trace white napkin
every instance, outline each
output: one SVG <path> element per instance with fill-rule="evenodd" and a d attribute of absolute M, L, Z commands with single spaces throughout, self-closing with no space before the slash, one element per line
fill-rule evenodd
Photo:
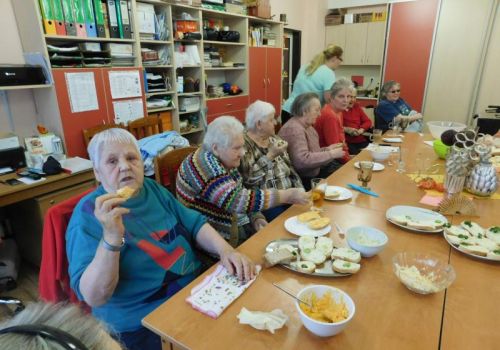
<path fill-rule="evenodd" d="M 257 329 L 262 330 L 267 330 L 273 334 L 274 334 L 276 329 L 280 329 L 285 325 L 289 318 L 281 309 L 276 309 L 269 312 L 254 311 L 250 311 L 243 307 L 237 317 L 239 320 L 240 324 L 247 324 Z"/>

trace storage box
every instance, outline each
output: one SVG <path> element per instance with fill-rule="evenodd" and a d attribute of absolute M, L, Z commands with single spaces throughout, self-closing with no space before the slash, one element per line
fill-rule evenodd
<path fill-rule="evenodd" d="M 356 14 L 355 19 L 355 23 L 362 23 L 371 22 L 372 20 L 372 13 L 363 13 L 359 14 Z"/>
<path fill-rule="evenodd" d="M 248 7 L 248 15 L 252 16 L 266 19 L 270 19 L 271 15 L 271 9 L 270 5 L 264 5 L 260 4 L 257 6 Z"/>
<path fill-rule="evenodd" d="M 343 23 L 343 15 L 329 15 L 325 16 L 325 25 L 339 25 Z"/>
<path fill-rule="evenodd" d="M 244 5 L 240 5 L 236 4 L 226 3 L 225 8 L 226 6 L 226 12 L 234 13 L 237 14 L 246 15 L 247 13 L 247 7 Z"/>

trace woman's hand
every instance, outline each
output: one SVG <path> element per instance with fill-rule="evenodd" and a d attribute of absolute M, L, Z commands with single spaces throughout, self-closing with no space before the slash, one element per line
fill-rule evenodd
<path fill-rule="evenodd" d="M 330 149 L 329 152 L 332 159 L 342 158 L 344 155 L 344 151 L 342 147 L 338 148 Z"/>
<path fill-rule="evenodd" d="M 255 264 L 245 255 L 238 252 L 232 248 L 223 251 L 220 255 L 220 261 L 230 274 L 236 275 L 239 279 L 244 281 L 248 281 L 254 278 L 256 274 Z"/>
<path fill-rule="evenodd" d="M 284 190 L 280 190 L 280 193 L 281 203 L 292 204 L 305 205 L 309 203 L 310 201 L 310 195 L 312 194 L 305 192 L 304 188 L 291 188 Z"/>
<path fill-rule="evenodd" d="M 287 151 L 288 143 L 285 141 L 280 141 L 277 143 L 270 143 L 268 150 L 268 152 L 266 156 L 271 160 L 282 154 Z"/>
<path fill-rule="evenodd" d="M 362 128 L 361 128 L 357 130 L 357 135 L 361 135 L 366 131 Z"/>
<path fill-rule="evenodd" d="M 103 232 L 104 238 L 108 244 L 119 246 L 121 245 L 125 230 L 123 222 L 122 216 L 129 213 L 129 209 L 121 207 L 119 206 L 127 200 L 120 197 L 113 193 L 107 193 L 96 198 L 94 214 L 103 227 Z"/>
<path fill-rule="evenodd" d="M 261 218 L 256 218 L 253 223 L 253 228 L 254 226 L 255 231 L 258 231 L 267 225 L 268 223 L 265 219 Z"/>
<path fill-rule="evenodd" d="M 358 131 L 354 128 L 348 127 L 344 127 L 344 132 L 349 135 L 351 136 L 355 136 L 359 135 L 357 133 Z"/>

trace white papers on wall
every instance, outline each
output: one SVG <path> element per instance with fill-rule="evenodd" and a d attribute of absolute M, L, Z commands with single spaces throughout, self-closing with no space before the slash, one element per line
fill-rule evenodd
<path fill-rule="evenodd" d="M 113 71 L 109 72 L 109 79 L 112 99 L 138 97 L 142 95 L 141 86 L 141 82 L 140 78 L 139 71 L 135 70 L 133 71 Z"/>
<path fill-rule="evenodd" d="M 130 121 L 140 118 L 144 117 L 143 103 L 142 99 L 135 99 L 131 100 L 114 101 L 113 104 L 115 120 L 115 123 L 122 123 L 126 124 Z"/>
<path fill-rule="evenodd" d="M 82 112 L 86 111 L 99 110 L 94 76 L 94 72 L 83 72 L 81 73 L 65 73 L 65 78 L 67 86 L 71 109 L 72 113 Z"/>

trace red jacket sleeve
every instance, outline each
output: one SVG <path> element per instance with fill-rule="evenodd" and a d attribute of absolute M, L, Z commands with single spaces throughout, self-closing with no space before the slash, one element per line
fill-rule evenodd
<path fill-rule="evenodd" d="M 371 128 L 372 127 L 372 123 L 364 111 L 360 106 L 358 106 L 360 117 L 361 123 L 360 128 L 362 128 L 365 130 L 367 130 Z"/>

